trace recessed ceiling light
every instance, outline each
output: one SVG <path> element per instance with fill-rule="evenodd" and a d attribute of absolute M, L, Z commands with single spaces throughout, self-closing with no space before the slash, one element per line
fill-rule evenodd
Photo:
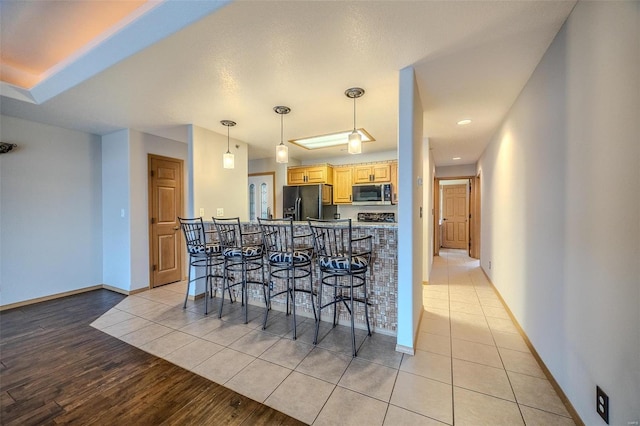
<path fill-rule="evenodd" d="M 354 131 L 352 130 L 311 137 L 289 140 L 289 142 L 310 150 L 331 147 L 339 145 L 346 145 L 349 141 L 349 135 Z M 376 140 L 365 130 L 361 128 L 356 130 L 360 133 L 363 142 L 370 142 Z"/>
<path fill-rule="evenodd" d="M 455 160 L 459 160 L 462 158 L 460 157 L 454 157 L 451 159 Z"/>
<path fill-rule="evenodd" d="M 457 124 L 460 125 L 467 125 L 471 123 L 471 120 L 469 119 L 465 119 L 458 121 Z"/>

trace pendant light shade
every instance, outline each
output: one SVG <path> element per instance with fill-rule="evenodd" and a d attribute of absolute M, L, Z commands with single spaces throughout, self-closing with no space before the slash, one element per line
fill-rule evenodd
<path fill-rule="evenodd" d="M 226 169 L 234 169 L 234 156 L 231 152 L 226 152 L 223 156 L 223 167 Z"/>
<path fill-rule="evenodd" d="M 351 154 L 360 154 L 362 151 L 362 141 L 361 136 L 355 129 L 349 136 L 348 141 L 349 139 L 348 146 L 348 152 Z"/>
<path fill-rule="evenodd" d="M 283 138 L 283 116 L 291 111 L 290 107 L 284 106 L 274 106 L 274 111 L 281 116 L 281 140 L 280 144 L 276 148 L 276 163 L 288 163 L 288 146 L 284 145 Z"/>
<path fill-rule="evenodd" d="M 288 163 L 288 148 L 285 144 L 281 144 L 276 147 L 276 162 L 279 163 Z"/>
<path fill-rule="evenodd" d="M 362 151 L 362 138 L 360 134 L 356 128 L 356 98 L 363 96 L 365 92 L 363 88 L 354 88 L 346 89 L 345 94 L 346 96 L 353 99 L 354 103 L 354 121 L 353 130 L 348 139 L 348 152 L 351 154 L 360 154 Z"/>
<path fill-rule="evenodd" d="M 228 142 L 227 151 L 223 156 L 223 167 L 226 169 L 234 169 L 234 155 L 230 151 L 230 136 L 229 134 L 230 128 L 236 125 L 235 121 L 227 120 L 222 120 L 221 123 L 222 125 L 227 126 L 228 131 L 228 135 L 227 142 Z"/>

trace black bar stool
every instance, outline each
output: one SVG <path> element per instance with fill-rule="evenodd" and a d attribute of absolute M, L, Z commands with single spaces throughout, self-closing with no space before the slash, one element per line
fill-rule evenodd
<path fill-rule="evenodd" d="M 224 261 L 220 245 L 214 236 L 215 232 L 205 230 L 202 218 L 178 218 L 184 233 L 187 251 L 189 254 L 188 277 L 187 287 L 183 309 L 185 309 L 187 302 L 191 283 L 199 279 L 206 278 L 205 291 L 205 315 L 208 315 L 208 302 L 209 296 L 213 297 L 214 292 L 213 287 L 213 279 L 223 279 L 222 274 L 213 274 L 214 268 L 218 269 L 223 265 Z M 205 274 L 191 279 L 191 267 L 205 267 Z"/>
<path fill-rule="evenodd" d="M 337 307 L 343 304 L 349 312 L 351 323 L 352 347 L 352 356 L 357 356 L 355 333 L 354 302 L 363 304 L 365 313 L 368 335 L 371 335 L 368 312 L 367 282 L 366 277 L 371 259 L 372 246 L 371 236 L 353 239 L 352 233 L 351 219 L 326 220 L 316 219 L 308 219 L 314 242 L 315 252 L 320 273 L 319 287 L 317 299 L 318 307 L 318 314 L 314 339 L 314 345 L 317 343 L 322 310 L 333 305 L 333 326 L 337 326 Z M 324 304 L 322 294 L 325 286 L 333 290 L 333 296 L 328 296 L 329 301 Z"/>
<path fill-rule="evenodd" d="M 241 285 L 242 302 L 245 312 L 245 325 L 248 321 L 248 284 L 258 284 L 262 289 L 265 302 L 265 306 L 269 307 L 266 292 L 267 284 L 265 280 L 263 255 L 264 251 L 260 231 L 254 232 L 244 232 L 240 223 L 240 218 L 213 218 L 221 247 L 224 260 L 224 286 L 219 315 L 221 319 L 224 301 L 224 289 L 229 289 L 237 285 Z M 241 281 L 231 284 L 231 272 L 241 272 Z M 249 274 L 253 271 L 261 271 L 261 280 L 249 280 Z"/>
<path fill-rule="evenodd" d="M 265 329 L 271 307 L 271 299 L 286 293 L 286 314 L 290 315 L 290 300 L 292 305 L 293 319 L 293 339 L 297 339 L 296 330 L 296 292 L 309 293 L 314 316 L 317 319 L 315 308 L 312 269 L 313 248 L 310 244 L 305 244 L 303 238 L 310 238 L 311 234 L 294 236 L 293 218 L 279 219 L 264 219 L 258 218 L 263 237 L 263 243 L 265 247 L 270 279 L 268 289 L 268 304 L 263 323 L 263 329 Z M 274 289 L 276 279 L 285 280 L 285 288 L 279 291 Z M 308 284 L 306 288 L 298 284 L 305 277 L 309 277 Z"/>

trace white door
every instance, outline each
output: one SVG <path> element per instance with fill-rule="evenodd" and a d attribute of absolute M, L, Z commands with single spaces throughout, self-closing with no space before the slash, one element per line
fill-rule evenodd
<path fill-rule="evenodd" d="M 276 217 L 276 213 L 274 209 L 275 202 L 274 183 L 274 173 L 267 173 L 265 174 L 251 174 L 248 179 L 249 209 L 249 217 L 250 221 L 255 221 L 259 218 L 267 218 Z"/>

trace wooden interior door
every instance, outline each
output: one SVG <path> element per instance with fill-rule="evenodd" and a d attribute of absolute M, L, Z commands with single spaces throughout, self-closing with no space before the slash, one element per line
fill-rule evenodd
<path fill-rule="evenodd" d="M 183 250 L 182 233 L 177 216 L 182 216 L 183 208 L 183 161 L 178 159 L 149 155 L 149 206 L 150 240 L 150 286 L 154 287 L 182 280 L 183 271 Z"/>
<path fill-rule="evenodd" d="M 467 208 L 468 204 L 467 192 L 468 184 L 461 184 L 459 185 L 448 185 L 443 187 L 443 223 L 444 221 L 442 244 L 444 248 L 468 249 L 468 212 Z"/>

